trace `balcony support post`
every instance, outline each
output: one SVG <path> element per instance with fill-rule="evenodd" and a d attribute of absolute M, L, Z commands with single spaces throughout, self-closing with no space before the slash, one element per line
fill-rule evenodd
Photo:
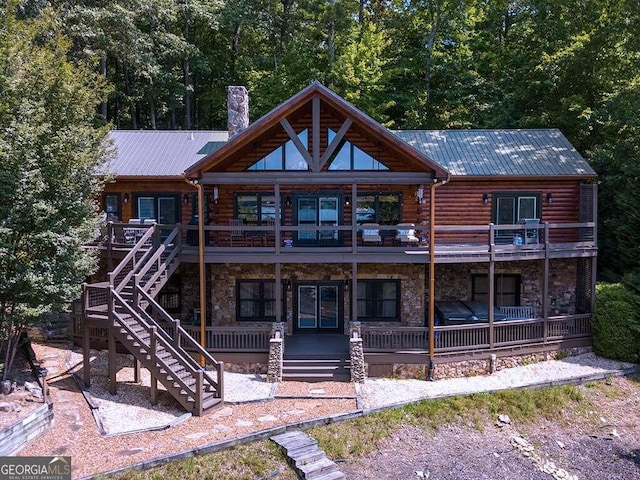
<path fill-rule="evenodd" d="M 350 321 L 353 322 L 358 321 L 357 296 L 357 282 L 358 266 L 357 262 L 352 262 L 352 275 L 350 294 L 351 312 L 351 316 Z"/>
<path fill-rule="evenodd" d="M 275 264 L 275 322 L 282 322 L 282 298 L 283 292 L 282 286 L 283 284 L 282 279 L 281 264 L 278 260 Z"/>
<path fill-rule="evenodd" d="M 274 235 L 275 251 L 276 255 L 280 255 L 280 249 L 282 244 L 281 233 L 281 228 L 284 217 L 281 207 L 281 196 L 280 185 L 277 181 L 274 185 L 275 207 L 275 217 L 274 221 L 275 231 Z"/>
<path fill-rule="evenodd" d="M 548 337 L 549 302 L 549 270 L 550 266 L 549 251 L 550 242 L 549 241 L 549 226 L 548 222 L 545 222 L 544 227 L 544 237 L 545 241 L 544 250 L 545 254 L 544 258 L 543 287 L 542 311 L 543 321 L 543 343 L 546 344 Z"/>
<path fill-rule="evenodd" d="M 354 254 L 357 253 L 357 243 L 358 239 L 357 222 L 357 183 L 352 183 L 351 188 L 351 212 L 352 240 L 352 251 Z"/>
<path fill-rule="evenodd" d="M 490 251 L 490 256 L 488 278 L 488 309 L 489 331 L 489 342 L 490 350 L 494 349 L 495 340 L 494 319 L 494 305 L 495 287 L 494 283 L 495 279 L 495 239 L 494 230 L 495 226 L 492 222 L 489 226 L 490 239 L 490 243 L 489 247 Z"/>

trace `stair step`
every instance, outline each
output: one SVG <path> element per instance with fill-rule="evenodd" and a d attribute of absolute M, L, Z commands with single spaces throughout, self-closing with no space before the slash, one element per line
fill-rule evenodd
<path fill-rule="evenodd" d="M 312 463 L 298 467 L 298 470 L 302 472 L 306 480 L 312 480 L 320 478 L 330 473 L 336 472 L 338 469 L 336 463 L 325 457 Z"/>
<path fill-rule="evenodd" d="M 342 480 L 346 479 L 346 475 L 340 471 L 336 470 L 336 471 L 331 472 L 316 478 L 315 480 Z"/>
<path fill-rule="evenodd" d="M 326 458 L 326 453 L 322 450 L 316 447 L 310 450 L 310 451 L 298 453 L 297 455 L 290 455 L 296 467 L 300 467 L 317 461 L 323 458 Z"/>

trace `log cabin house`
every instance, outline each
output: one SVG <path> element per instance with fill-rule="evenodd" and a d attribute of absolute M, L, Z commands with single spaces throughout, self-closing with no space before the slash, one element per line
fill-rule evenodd
<path fill-rule="evenodd" d="M 229 132 L 193 131 L 112 131 L 110 137 L 118 152 L 110 167 L 115 180 L 107 185 L 100 203 L 108 219 L 99 243 L 103 264 L 93 283 L 86 286 L 73 327 L 75 340 L 86 347 L 102 342 L 114 351 L 120 346 L 143 358 L 153 349 L 158 359 L 149 367 L 155 379 L 172 384 L 177 396 L 189 388 L 182 405 L 199 414 L 222 398 L 222 369 L 268 373 L 269 379 L 318 379 L 392 375 L 437 377 L 485 372 L 525 358 L 589 348 L 596 259 L 596 188 L 594 171 L 558 130 L 488 130 L 390 131 L 316 81 L 249 126 L 245 88 L 229 87 Z M 180 360 L 197 380 L 171 377 L 171 363 L 183 348 L 215 367 L 213 373 L 200 370 L 195 360 Z"/>

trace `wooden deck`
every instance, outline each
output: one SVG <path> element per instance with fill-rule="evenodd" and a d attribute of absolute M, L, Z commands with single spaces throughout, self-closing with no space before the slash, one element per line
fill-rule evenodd
<path fill-rule="evenodd" d="M 269 226 L 241 226 L 241 240 L 230 240 L 230 226 L 205 226 L 205 262 L 246 264 L 299 263 L 424 263 L 429 255 L 427 231 L 416 229 L 420 242 L 405 244 L 396 239 L 396 225 L 380 226 L 381 241 L 377 243 L 362 242 L 362 226 L 341 225 L 330 227 L 335 233 L 335 241 L 327 242 L 319 241 L 312 245 L 298 245 L 293 239 L 301 232 L 325 231 L 327 227 Z M 594 222 L 579 223 L 547 223 L 534 227 L 535 235 L 531 235 L 531 228 L 523 225 L 492 225 L 453 226 L 441 225 L 435 227 L 435 263 L 455 263 L 588 257 L 597 256 L 597 247 Z M 110 224 L 103 241 L 94 245 L 103 251 L 104 258 L 116 260 L 123 257 L 131 246 L 125 242 L 119 241 L 113 233 L 122 229 L 123 224 Z M 183 240 L 180 253 L 181 262 L 198 263 L 198 246 L 189 244 L 189 239 L 193 240 L 194 226 L 181 226 Z M 515 241 L 517 237 L 525 239 L 521 244 Z"/>

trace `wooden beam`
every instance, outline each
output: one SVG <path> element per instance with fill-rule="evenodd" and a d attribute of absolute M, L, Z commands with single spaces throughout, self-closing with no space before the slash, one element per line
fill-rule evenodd
<path fill-rule="evenodd" d="M 432 175 L 426 172 L 352 171 L 343 171 L 319 172 L 286 171 L 240 172 L 204 173 L 200 181 L 202 185 L 244 185 L 248 184 L 257 185 L 273 185 L 277 183 L 284 185 L 294 185 L 298 184 L 305 185 L 339 184 L 348 185 L 353 183 L 374 185 L 385 184 L 405 184 L 432 183 Z"/>
<path fill-rule="evenodd" d="M 320 131 L 321 127 L 320 116 L 320 100 L 318 96 L 314 96 L 312 100 L 312 153 L 313 163 L 318 167 L 318 171 L 321 167 L 320 156 Z"/>
<path fill-rule="evenodd" d="M 311 169 L 311 170 L 315 172 L 319 171 L 318 165 L 313 159 L 307 150 L 298 137 L 295 131 L 289 122 L 286 118 L 281 118 L 280 123 L 293 142 L 299 152 L 303 157 Z"/>
<path fill-rule="evenodd" d="M 352 120 L 348 117 L 343 123 L 336 135 L 320 158 L 319 161 L 319 169 L 321 169 L 331 156 L 334 152 L 342 140 L 347 131 L 352 124 Z"/>

